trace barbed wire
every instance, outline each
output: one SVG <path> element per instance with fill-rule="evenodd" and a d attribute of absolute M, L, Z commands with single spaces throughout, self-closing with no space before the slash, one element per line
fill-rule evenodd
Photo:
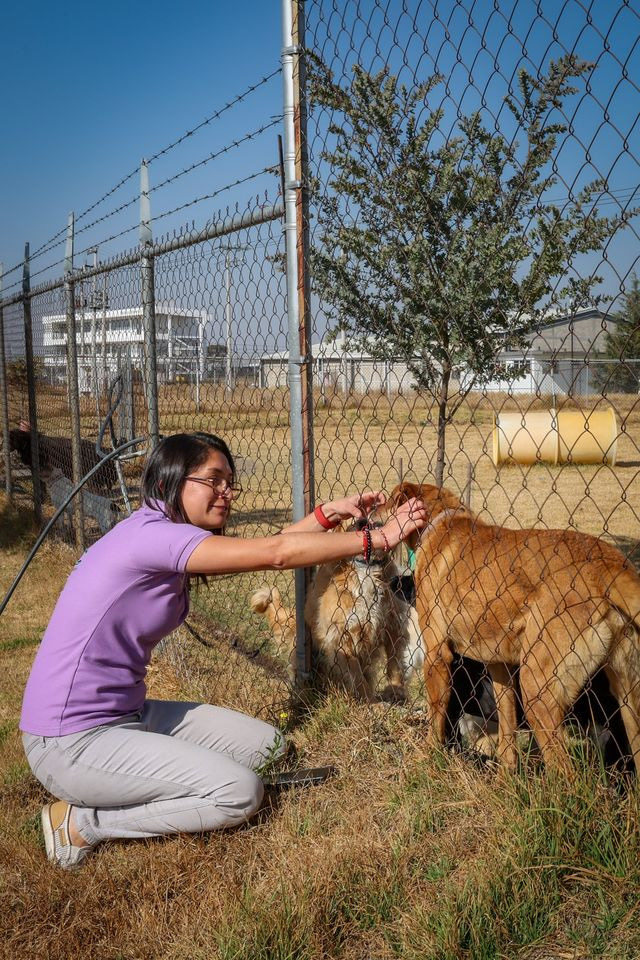
<path fill-rule="evenodd" d="M 255 130 L 233 141 L 219 150 L 192 164 L 178 173 L 167 178 L 158 184 L 150 188 L 149 193 L 150 195 L 188 174 L 227 153 L 245 143 L 250 141 L 281 122 L 283 117 L 277 116 L 269 122 L 260 126 Z"/>
<path fill-rule="evenodd" d="M 266 124 L 202 159 L 150 189 L 149 195 L 177 180 L 181 177 L 229 152 L 245 143 L 250 141 L 279 122 L 281 118 L 278 117 Z M 129 208 L 140 201 L 138 194 L 117 207 L 78 229 L 74 230 L 74 238 Z M 135 225 L 108 237 L 97 241 L 84 250 L 76 252 L 78 256 L 95 246 L 110 242 L 123 236 L 135 229 Z M 176 208 L 174 212 L 195 204 L 210 197 L 205 196 L 190 201 Z M 40 250 L 41 256 L 65 242 L 64 239 L 50 247 Z M 213 196 L 245 181 L 241 179 L 228 187 L 224 187 L 209 196 Z M 168 216 L 171 211 L 166 211 L 161 217 Z M 252 174 L 248 179 L 252 179 L 258 174 Z M 21 264 L 13 269 L 21 269 Z M 155 217 L 151 219 L 160 219 L 160 217 Z"/>
<path fill-rule="evenodd" d="M 227 111 L 242 101 L 250 94 L 281 73 L 281 67 L 279 66 L 273 72 L 264 77 L 259 81 L 247 88 L 247 90 L 230 101 L 210 116 L 206 118 L 190 130 L 187 131 L 172 143 L 158 152 L 148 159 L 149 164 L 165 154 L 204 127 L 218 118 Z"/>
<path fill-rule="evenodd" d="M 278 167 L 277 166 L 266 167 L 261 170 L 238 179 L 208 194 L 197 197 L 178 206 L 152 217 L 152 222 L 156 222 L 167 217 L 204 201 L 210 200 L 235 187 L 246 183 L 256 179 L 268 173 L 273 173 L 278 171 Z"/>
<path fill-rule="evenodd" d="M 201 202 L 210 200 L 230 190 L 239 185 L 250 182 L 266 174 L 275 174 L 278 170 L 277 166 L 271 166 L 234 181 L 209 194 L 196 198 L 172 209 L 151 218 L 151 222 L 157 222 Z M 93 251 L 97 245 L 104 245 L 134 232 L 140 227 L 137 222 L 111 235 L 101 238 L 97 244 L 93 243 L 75 252 L 75 256 L 79 258 Z M 35 271 L 30 271 L 30 282 L 62 265 L 66 261 L 62 258 L 46 265 Z M 10 295 L 12 291 L 19 290 L 22 286 L 22 279 L 4 287 L 3 295 Z M 256 198 L 256 203 L 259 203 L 259 198 Z M 218 212 L 220 218 L 223 212 Z M 236 204 L 236 213 L 239 208 Z M 192 224 L 192 228 L 196 225 Z"/>
<path fill-rule="evenodd" d="M 34 280 L 37 277 L 55 268 L 64 264 L 64 258 L 53 262 L 34 271 L 29 271 L 30 282 Z M 12 290 L 18 289 L 22 287 L 22 280 L 19 280 L 10 285 L 3 290 L 3 294 L 7 294 Z"/>

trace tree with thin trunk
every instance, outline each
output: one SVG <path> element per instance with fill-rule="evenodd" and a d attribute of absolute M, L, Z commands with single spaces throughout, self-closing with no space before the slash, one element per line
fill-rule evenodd
<path fill-rule="evenodd" d="M 409 90 L 386 69 L 374 75 L 355 65 L 350 85 L 341 86 L 320 59 L 311 60 L 311 105 L 316 112 L 324 107 L 331 118 L 312 193 L 317 217 L 312 254 L 312 279 L 335 336 L 343 330 L 352 345 L 380 360 L 403 360 L 414 378 L 417 389 L 431 395 L 437 406 L 436 483 L 443 483 L 446 428 L 469 391 L 502 374 L 501 351 L 525 351 L 532 332 L 560 310 L 574 311 L 603 301 L 593 291 L 602 279 L 589 272 L 581 277 L 572 271 L 577 257 L 598 250 L 625 218 L 599 216 L 594 202 L 606 187 L 600 180 L 587 184 L 563 207 L 548 199 L 559 180 L 555 159 L 567 127 L 561 110 L 567 98 L 578 91 L 573 83 L 592 68 L 571 55 L 550 63 L 546 75 L 536 79 L 522 69 L 518 79 L 518 94 L 506 98 L 516 136 L 489 129 L 480 111 L 457 119 L 455 136 L 443 136 L 444 107 L 428 108 L 441 78 L 437 75 Z"/>

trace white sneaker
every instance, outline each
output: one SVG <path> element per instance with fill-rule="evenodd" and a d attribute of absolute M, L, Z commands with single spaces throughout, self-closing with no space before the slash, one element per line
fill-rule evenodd
<path fill-rule="evenodd" d="M 73 806 L 65 801 L 56 801 L 43 807 L 41 815 L 41 819 L 47 856 L 48 860 L 65 869 L 72 869 L 81 865 L 86 856 L 92 852 L 93 846 L 89 845 L 82 847 L 76 846 L 71 843 L 69 835 L 69 819 Z"/>

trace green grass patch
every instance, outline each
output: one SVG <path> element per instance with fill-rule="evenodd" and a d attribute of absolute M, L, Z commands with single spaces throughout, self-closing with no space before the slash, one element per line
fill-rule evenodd
<path fill-rule="evenodd" d="M 0 653 L 26 648 L 37 645 L 41 639 L 40 634 L 35 636 L 18 637 L 3 641 L 0 641 Z"/>

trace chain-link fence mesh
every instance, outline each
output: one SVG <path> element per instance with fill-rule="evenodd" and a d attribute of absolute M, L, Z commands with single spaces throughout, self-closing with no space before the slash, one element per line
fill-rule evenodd
<path fill-rule="evenodd" d="M 238 204 L 226 229 L 198 237 L 194 223 L 153 251 L 156 383 L 149 383 L 140 264 L 131 259 L 77 274 L 73 288 L 83 457 L 148 431 L 154 401 L 161 434 L 202 429 L 219 433 L 231 444 L 243 489 L 229 532 L 256 536 L 277 530 L 290 518 L 293 491 L 286 255 L 278 194 L 294 189 L 310 219 L 298 233 L 298 289 L 311 285 L 301 366 L 312 374 L 310 500 L 324 501 L 349 491 L 418 483 L 433 512 L 422 543 L 388 561 L 319 570 L 306 602 L 317 675 L 369 700 L 400 701 L 428 712 L 438 735 L 494 750 L 489 736 L 500 718 L 502 756 L 513 760 L 514 731 L 529 724 L 547 757 L 558 751 L 558 727 L 569 717 L 610 755 L 640 751 L 640 590 L 633 566 L 637 558 L 640 361 L 637 216 L 638 14 L 630 4 L 465 3 L 316 1 L 293 5 L 300 45 L 291 47 L 302 86 L 296 112 L 298 160 L 310 155 L 300 183 L 288 183 L 268 149 L 221 188 L 184 203 L 173 194 L 162 218 L 261 176 L 268 185 L 266 198 Z M 276 716 L 291 689 L 295 663 L 294 582 L 291 574 L 246 574 L 194 592 L 192 627 L 206 646 L 164 645 L 178 668 L 202 679 L 198 691 L 224 690 L 226 703 Z M 66 354 L 70 294 L 62 285 L 31 297 L 37 380 L 36 406 L 45 518 L 74 477 Z M 3 311 L 15 492 L 29 494 L 30 431 L 22 304 L 9 302 Z M 142 458 L 132 455 L 97 476 L 82 500 L 88 542 L 136 504 Z M 230 145 L 212 145 L 207 162 L 258 138 L 277 121 L 252 122 Z M 127 201 L 114 208 L 108 241 L 127 234 Z M 152 188 L 166 188 L 200 165 L 196 159 Z"/>
<path fill-rule="evenodd" d="M 354 590 L 369 596 L 367 629 L 359 637 L 344 628 L 328 643 L 329 623 L 318 623 L 314 640 L 319 658 L 340 659 L 341 683 L 368 697 L 385 696 L 397 681 L 396 646 L 405 659 L 399 693 L 427 707 L 441 737 L 484 738 L 499 713 L 504 736 L 527 720 L 544 750 L 571 709 L 596 739 L 629 751 L 639 749 L 640 665 L 636 626 L 638 582 L 633 575 L 625 591 L 625 610 L 615 604 L 616 584 L 626 576 L 617 553 L 601 559 L 599 542 L 533 534 L 513 541 L 513 530 L 579 530 L 637 559 L 638 381 L 638 199 L 637 121 L 638 12 L 629 4 L 441 2 L 353 3 L 317 0 L 305 6 L 309 118 L 311 272 L 314 300 L 315 468 L 320 500 L 346 488 L 392 487 L 401 480 L 442 485 L 478 517 L 478 526 L 435 508 L 416 570 L 421 637 L 395 627 L 395 641 L 375 615 L 392 620 L 377 571 Z M 415 557 L 405 554 L 393 575 L 407 572 Z M 613 652 L 628 642 L 629 668 Z M 501 751 L 512 760 L 513 738 L 501 740 Z M 445 727 L 440 725 L 451 685 L 453 693 Z M 590 577 L 602 567 L 597 587 Z"/>
<path fill-rule="evenodd" d="M 291 517 L 288 389 L 265 389 L 261 383 L 260 359 L 286 347 L 286 310 L 283 269 L 281 208 L 254 204 L 247 210 L 255 224 L 244 229 L 231 229 L 222 237 L 178 247 L 154 258 L 154 280 L 157 380 L 152 391 L 146 380 L 145 348 L 140 265 L 110 269 L 72 287 L 75 316 L 83 476 L 99 462 L 101 454 L 147 431 L 149 397 L 155 394 L 161 435 L 202 430 L 226 437 L 233 452 L 242 489 L 228 533 L 254 537 L 279 530 Z M 206 692 L 211 695 L 212 676 L 234 706 L 273 717 L 287 700 L 290 691 L 289 650 L 283 651 L 259 622 L 251 619 L 248 599 L 264 575 L 218 579 L 213 589 L 193 589 L 191 624 L 194 636 L 209 647 L 200 666 L 181 640 L 165 645 L 165 651 L 193 688 L 208 677 Z M 38 452 L 45 520 L 64 502 L 74 485 L 68 380 L 67 335 L 68 294 L 62 286 L 30 298 L 34 340 Z M 139 488 L 145 448 L 125 453 L 99 470 L 83 489 L 83 540 L 88 545 L 139 505 Z M 31 502 L 31 434 L 24 358 L 20 356 L 20 339 L 12 338 L 17 359 L 10 360 L 8 381 L 14 496 Z M 76 543 L 71 504 L 58 520 L 55 532 L 69 543 Z M 235 217 L 227 212 L 218 219 L 232 228 Z M 285 577 L 283 593 L 291 591 Z"/>
<path fill-rule="evenodd" d="M 17 504 L 34 504 L 37 520 L 45 523 L 66 502 L 76 483 L 108 453 L 128 441 L 153 435 L 153 413 L 160 434 L 201 430 L 222 434 L 232 449 L 243 490 L 228 532 L 255 536 L 280 529 L 292 516 L 288 386 L 266 391 L 260 383 L 260 358 L 286 349 L 287 318 L 283 247 L 281 152 L 274 128 L 282 121 L 277 68 L 142 164 L 140 194 L 135 196 L 135 170 L 80 213 L 67 230 L 75 245 L 75 262 L 64 259 L 65 231 L 60 231 L 5 274 L 3 311 L 7 412 L 3 433 L 10 449 L 5 488 Z M 249 596 L 262 581 L 248 576 L 218 580 L 207 588 L 193 586 L 189 634 L 169 639 L 162 651 L 195 695 L 276 719 L 291 690 L 288 647 L 284 653 L 261 622 L 250 615 Z M 148 445 L 141 442 L 104 465 L 62 512 L 51 533 L 80 552 L 139 505 L 139 486 Z M 143 247 L 123 252 L 123 240 L 139 229 Z M 283 578 L 282 594 L 290 594 L 289 578 Z M 150 353 L 154 358 L 156 375 L 150 380 Z M 26 328 L 32 330 L 32 350 L 27 345 Z M 185 213 L 199 217 L 184 224 Z M 229 205 L 218 210 L 219 197 Z M 155 336 L 149 340 L 151 316 Z M 69 355 L 75 341 L 76 360 Z"/>

